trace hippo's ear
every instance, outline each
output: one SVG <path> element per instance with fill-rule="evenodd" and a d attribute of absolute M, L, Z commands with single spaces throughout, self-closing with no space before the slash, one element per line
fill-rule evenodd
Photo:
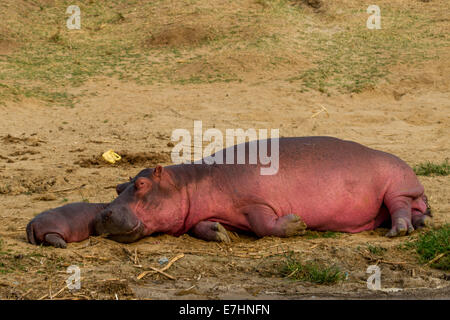
<path fill-rule="evenodd" d="M 135 186 L 138 192 L 144 194 L 150 190 L 152 185 L 151 181 L 147 178 L 143 177 L 139 177 L 135 182 Z"/>
<path fill-rule="evenodd" d="M 153 172 L 153 176 L 156 177 L 160 178 L 163 170 L 163 167 L 159 165 L 157 165 L 154 170 Z"/>
<path fill-rule="evenodd" d="M 125 182 L 127 183 L 123 183 L 116 186 L 116 191 L 119 196 L 131 183 L 132 182 Z"/>

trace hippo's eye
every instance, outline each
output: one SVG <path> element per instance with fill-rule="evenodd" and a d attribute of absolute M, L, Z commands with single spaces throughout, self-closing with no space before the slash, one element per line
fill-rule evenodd
<path fill-rule="evenodd" d="M 139 182 L 138 182 L 136 186 L 139 188 L 146 186 L 145 185 L 145 183 L 141 181 Z"/>

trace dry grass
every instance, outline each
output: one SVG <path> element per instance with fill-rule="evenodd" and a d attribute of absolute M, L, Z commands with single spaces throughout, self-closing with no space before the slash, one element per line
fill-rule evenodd
<path fill-rule="evenodd" d="M 90 1 L 80 4 L 82 15 L 82 30 L 67 30 L 65 9 L 71 3 L 62 0 L 25 2 L 10 0 L 2 3 L 0 10 L 0 51 L 8 53 L 0 57 L 0 99 L 6 100 L 34 97 L 52 103 L 73 105 L 78 99 L 67 91 L 67 87 L 80 85 L 90 78 L 98 76 L 107 76 L 144 83 L 170 82 L 183 84 L 239 81 L 266 80 L 285 74 L 284 80 L 298 82 L 300 90 L 317 90 L 331 94 L 336 91 L 347 92 L 358 92 L 376 85 L 379 80 L 388 76 L 390 68 L 399 64 L 409 64 L 438 58 L 437 49 L 449 47 L 448 22 L 440 17 L 441 12 L 449 12 L 449 4 L 445 1 L 427 3 L 404 1 L 381 1 L 377 4 L 382 8 L 382 30 L 369 30 L 364 26 L 367 19 L 366 4 L 361 1 L 324 2 L 320 9 L 315 9 L 300 1 L 268 0 L 243 0 L 231 3 L 219 1 L 173 1 L 169 3 L 162 1 Z"/>

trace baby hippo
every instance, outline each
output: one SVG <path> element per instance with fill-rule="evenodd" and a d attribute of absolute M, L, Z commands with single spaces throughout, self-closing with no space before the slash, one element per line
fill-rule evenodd
<path fill-rule="evenodd" d="M 50 245 L 61 248 L 66 248 L 67 242 L 77 242 L 86 239 L 91 235 L 95 235 L 94 221 L 96 216 L 105 208 L 107 204 L 98 203 L 94 204 L 81 202 L 79 203 L 73 203 L 43 212 L 30 221 L 26 228 L 27 237 L 29 242 L 33 244 L 41 244 Z"/>
<path fill-rule="evenodd" d="M 103 226 L 108 225 L 108 216 L 99 214 L 109 205 L 105 203 L 90 203 L 80 202 L 70 204 L 43 212 L 30 221 L 26 229 L 28 241 L 33 244 L 42 244 L 62 248 L 66 248 L 68 242 L 78 242 L 86 239 L 92 235 L 98 235 L 106 233 Z M 132 242 L 143 236 L 142 234 L 142 224 L 137 219 L 123 219 L 119 224 L 115 224 L 109 228 L 108 233 L 112 239 L 121 242 Z"/>

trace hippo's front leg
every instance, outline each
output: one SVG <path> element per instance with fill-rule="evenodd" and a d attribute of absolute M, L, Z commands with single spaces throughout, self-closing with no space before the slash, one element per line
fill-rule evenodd
<path fill-rule="evenodd" d="M 305 233 L 306 225 L 300 218 L 300 217 L 294 214 L 290 214 L 280 217 L 278 217 L 270 207 L 263 205 L 254 205 L 243 208 L 243 213 L 245 214 L 253 232 L 259 237 L 268 236 L 288 237 L 297 235 L 301 235 Z"/>
<path fill-rule="evenodd" d="M 190 231 L 192 234 L 198 238 L 208 241 L 230 242 L 230 238 L 227 231 L 219 222 L 209 221 L 201 221 L 194 226 Z"/>
<path fill-rule="evenodd" d="M 46 245 L 50 245 L 57 248 L 66 248 L 67 246 L 67 244 L 65 240 L 59 234 L 55 233 L 49 233 L 44 236 L 44 240 L 42 243 Z"/>

